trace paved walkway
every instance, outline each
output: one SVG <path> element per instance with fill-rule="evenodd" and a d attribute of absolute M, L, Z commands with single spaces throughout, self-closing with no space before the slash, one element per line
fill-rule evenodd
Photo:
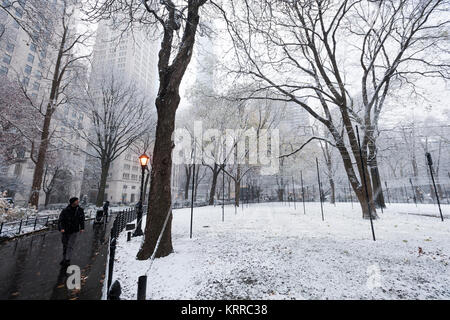
<path fill-rule="evenodd" d="M 0 299 L 41 299 L 45 300 L 54 299 L 64 300 L 69 299 L 81 299 L 86 300 L 101 299 L 107 259 L 109 234 L 113 219 L 110 219 L 108 225 L 94 225 L 92 221 L 86 221 L 85 233 L 79 234 L 70 264 L 81 266 L 81 290 L 67 290 L 66 285 L 66 270 L 59 265 L 62 257 L 62 246 L 60 233 L 55 230 L 16 239 L 0 244 Z"/>

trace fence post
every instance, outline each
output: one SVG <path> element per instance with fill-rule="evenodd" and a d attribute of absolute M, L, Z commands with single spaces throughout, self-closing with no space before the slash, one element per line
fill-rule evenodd
<path fill-rule="evenodd" d="M 34 225 L 33 231 L 35 231 L 36 226 L 38 217 L 36 216 L 35 220 Z"/>
<path fill-rule="evenodd" d="M 20 223 L 18 233 L 19 235 L 21 233 L 22 225 L 23 220 L 20 220 Z"/>
<path fill-rule="evenodd" d="M 321 207 L 322 221 L 324 221 L 323 205 L 322 194 L 321 185 L 319 169 L 318 160 L 316 157 L 317 174 L 318 179 L 319 197 Z"/>
<path fill-rule="evenodd" d="M 1 235 L 3 227 L 4 222 L 3 221 L 0 225 L 0 235 Z"/>
<path fill-rule="evenodd" d="M 138 285 L 137 300 L 146 300 L 146 294 L 147 276 L 145 275 L 138 277 Z"/>
<path fill-rule="evenodd" d="M 434 188 L 436 198 L 438 206 L 441 219 L 441 221 L 444 221 L 442 212 L 440 204 L 439 195 L 436 186 L 435 180 L 434 178 L 432 165 L 433 165 L 431 154 L 427 152 L 425 155 L 427 160 L 427 163 L 429 167 L 430 173 L 432 180 Z"/>

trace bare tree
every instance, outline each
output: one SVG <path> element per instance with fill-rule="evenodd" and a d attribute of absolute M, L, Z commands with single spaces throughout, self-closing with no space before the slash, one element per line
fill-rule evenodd
<path fill-rule="evenodd" d="M 39 195 L 42 185 L 46 157 L 51 137 L 51 124 L 53 116 L 58 107 L 68 102 L 69 98 L 65 91 L 70 85 L 79 61 L 88 57 L 88 55 L 76 54 L 78 50 L 86 44 L 91 35 L 90 31 L 76 32 L 76 11 L 79 1 L 75 0 L 63 0 L 58 3 L 30 0 L 23 5 L 23 0 L 1 8 L 13 17 L 18 4 L 22 7 L 23 19 L 14 18 L 19 24 L 48 56 L 47 63 L 49 89 L 46 97 L 39 103 L 24 91 L 29 101 L 43 117 L 42 127 L 40 129 L 40 136 L 37 146 L 37 155 L 32 159 L 35 163 L 29 203 L 37 208 L 39 203 Z"/>
<path fill-rule="evenodd" d="M 149 114 L 146 109 L 148 105 L 144 96 L 134 83 L 118 78 L 113 74 L 103 78 L 100 85 L 96 84 L 87 87 L 85 97 L 80 100 L 80 107 L 87 115 L 91 122 L 91 130 L 77 130 L 80 134 L 81 139 L 85 140 L 92 151 L 86 151 L 89 155 L 100 159 L 101 171 L 99 189 L 95 205 L 99 206 L 103 205 L 106 184 L 111 163 L 137 142 L 140 137 L 148 130 L 149 118 Z"/>
<path fill-rule="evenodd" d="M 156 106 L 158 117 L 151 175 L 148 213 L 146 223 L 144 242 L 137 256 L 141 260 L 147 260 L 152 254 L 171 206 L 171 186 L 172 152 L 173 147 L 172 134 L 175 128 L 175 116 L 180 101 L 179 88 L 187 67 L 191 59 L 196 35 L 200 19 L 199 10 L 208 0 L 190 0 L 183 2 L 168 0 L 158 1 L 154 0 L 144 1 L 109 0 L 100 2 L 96 1 L 88 11 L 89 16 L 93 19 L 109 19 L 113 17 L 121 25 L 131 28 L 138 23 L 140 27 L 150 25 L 152 34 L 156 30 L 162 31 L 162 38 L 158 61 L 159 85 L 158 95 L 156 99 Z M 172 218 L 171 213 L 156 255 L 158 257 L 166 256 L 173 252 L 171 237 L 171 224 Z M 182 34 L 180 39 L 176 38 L 180 32 Z"/>
<path fill-rule="evenodd" d="M 364 218 L 377 217 L 373 197 L 372 186 L 368 168 L 368 145 L 374 138 L 382 108 L 393 83 L 402 79 L 406 81 L 414 75 L 429 76 L 447 76 L 448 69 L 445 63 L 433 62 L 433 55 L 427 56 L 425 52 L 442 49 L 439 40 L 445 38 L 444 30 L 448 20 L 438 15 L 447 4 L 445 0 L 417 0 L 381 1 L 377 2 L 357 0 L 333 1 L 281 1 L 269 0 L 254 2 L 247 0 L 234 0 L 215 6 L 225 19 L 228 32 L 234 46 L 236 67 L 231 70 L 251 79 L 260 85 L 260 90 L 273 90 L 280 100 L 294 102 L 325 126 L 330 133 L 340 154 L 351 185 L 360 203 Z M 363 75 L 355 82 L 361 85 L 361 103 L 357 104 L 351 89 L 350 73 L 358 63 L 356 71 Z M 362 133 L 361 147 L 364 164 L 359 160 L 359 147 L 354 125 L 360 125 Z M 365 196 L 362 178 L 364 174 L 368 182 L 369 200 Z M 358 58 L 352 63 L 345 63 L 344 56 Z M 343 124 L 344 131 L 340 132 L 337 127 Z M 338 117 L 332 117 L 335 109 Z"/>

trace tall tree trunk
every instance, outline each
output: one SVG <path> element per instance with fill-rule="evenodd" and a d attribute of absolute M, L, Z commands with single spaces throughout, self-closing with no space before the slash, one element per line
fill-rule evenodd
<path fill-rule="evenodd" d="M 194 201 L 197 201 L 197 193 L 199 182 L 198 178 L 200 170 L 200 168 L 196 168 L 195 178 L 193 179 L 195 179 L 194 184 L 194 191 L 193 189 L 194 195 Z"/>
<path fill-rule="evenodd" d="M 364 166 L 362 165 L 360 157 L 359 148 L 355 133 L 351 124 L 351 122 L 347 115 L 343 113 L 346 117 L 344 117 L 344 121 L 346 128 L 352 153 L 354 155 L 356 162 L 356 168 L 360 178 L 359 181 L 353 166 L 352 159 L 343 141 L 340 136 L 336 131 L 334 127 L 330 126 L 329 128 L 336 142 L 336 146 L 341 155 L 344 167 L 351 186 L 361 206 L 363 219 L 368 219 L 372 216 L 373 219 L 378 218 L 373 197 L 372 186 L 367 163 L 367 150 L 362 149 L 362 157 L 364 161 Z M 368 198 L 366 197 L 365 186 L 363 179 L 363 172 L 365 176 L 368 194 Z M 370 205 L 370 210 L 369 212 L 368 202 Z"/>
<path fill-rule="evenodd" d="M 37 159 L 35 163 L 30 197 L 29 201 L 32 206 L 38 208 L 39 202 L 39 197 L 42 184 L 46 154 L 49 146 L 50 128 L 51 121 L 54 110 L 54 104 L 58 98 L 60 85 L 65 69 L 64 67 L 60 73 L 62 59 L 65 50 L 64 49 L 68 28 L 64 28 L 57 56 L 52 80 L 50 93 L 45 115 Z"/>
<path fill-rule="evenodd" d="M 212 171 L 213 175 L 212 176 L 212 180 L 210 192 L 209 201 L 209 205 L 213 205 L 214 203 L 214 196 L 216 192 L 217 183 L 217 179 L 220 172 L 219 167 L 220 166 L 216 163 L 215 163 Z"/>
<path fill-rule="evenodd" d="M 39 147 L 37 159 L 35 165 L 33 176 L 30 198 L 29 203 L 37 209 L 39 205 L 39 196 L 42 184 L 46 156 L 49 144 L 50 128 L 51 121 L 52 117 L 52 108 L 51 103 L 48 103 L 46 113 L 44 120 L 43 129 L 41 135 L 41 141 Z"/>
<path fill-rule="evenodd" d="M 143 204 L 145 204 L 147 196 L 146 197 L 147 193 L 147 190 L 150 178 L 150 174 L 148 171 L 147 173 L 144 184 L 143 200 Z"/>
<path fill-rule="evenodd" d="M 97 194 L 96 202 L 96 206 L 98 207 L 102 207 L 105 200 L 104 198 L 107 180 L 109 171 L 110 163 L 109 161 L 103 160 L 102 159 L 101 172 L 99 190 Z"/>
<path fill-rule="evenodd" d="M 372 188 L 374 192 L 374 200 L 377 208 L 386 208 L 386 206 L 382 189 L 381 179 L 379 173 L 377 159 L 377 151 L 376 147 L 375 142 L 372 141 L 368 143 L 369 154 L 368 159 L 368 163 L 370 170 L 372 184 Z"/>
<path fill-rule="evenodd" d="M 241 172 L 241 168 L 239 163 L 237 166 L 236 176 L 235 183 L 235 204 L 238 208 L 239 207 L 240 201 L 240 188 L 241 178 L 240 176 Z"/>
<path fill-rule="evenodd" d="M 166 256 L 173 252 L 171 236 L 171 225 L 172 215 L 169 211 L 171 204 L 171 193 L 172 150 L 174 146 L 172 139 L 172 135 L 175 127 L 175 115 L 180 99 L 178 92 L 169 92 L 164 96 L 158 96 L 156 103 L 158 115 L 155 144 L 153 152 L 153 160 L 151 174 L 149 201 L 146 223 L 145 234 L 145 241 L 137 255 L 138 260 L 146 260 L 151 256 L 154 250 L 159 236 L 163 228 L 167 214 L 170 214 L 169 220 L 164 231 L 160 244 L 156 253 L 156 257 L 161 257 Z"/>
<path fill-rule="evenodd" d="M 329 177 L 330 190 L 331 194 L 330 195 L 330 202 L 331 204 L 335 204 L 336 200 L 335 185 L 335 184 L 334 180 L 332 176 Z"/>
<path fill-rule="evenodd" d="M 332 165 L 332 156 L 331 151 L 327 143 L 326 142 L 324 146 L 322 145 L 324 144 L 320 143 L 323 153 L 325 161 L 327 168 L 327 174 L 329 182 L 330 188 L 330 202 L 331 204 L 335 204 L 336 198 L 335 193 L 336 195 L 335 189 L 335 185 L 333 176 Z"/>
<path fill-rule="evenodd" d="M 187 200 L 189 199 L 189 193 L 190 179 L 192 170 L 192 166 L 190 165 L 184 165 L 185 169 L 186 176 L 185 185 L 184 199 Z"/>
<path fill-rule="evenodd" d="M 174 145 L 172 137 L 175 127 L 175 116 L 180 101 L 179 88 L 183 77 L 191 59 L 197 29 L 199 21 L 199 9 L 207 0 L 189 0 L 187 10 L 187 18 L 184 31 L 178 51 L 170 65 L 173 47 L 173 39 L 175 31 L 180 27 L 175 18 L 179 16 L 174 7 L 166 7 L 169 12 L 169 18 L 163 23 L 164 33 L 158 58 L 159 86 L 158 95 L 156 99 L 156 107 L 158 116 L 152 166 L 148 210 L 143 244 L 137 255 L 138 260 L 145 260 L 151 257 L 156 247 L 157 241 L 162 231 L 167 217 L 168 219 L 158 247 L 155 253 L 155 257 L 161 257 L 166 256 L 173 252 L 171 236 L 172 219 L 171 206 L 171 187 L 172 153 Z"/>

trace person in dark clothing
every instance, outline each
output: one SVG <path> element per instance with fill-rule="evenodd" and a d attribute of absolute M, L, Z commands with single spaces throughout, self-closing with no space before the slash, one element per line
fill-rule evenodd
<path fill-rule="evenodd" d="M 104 205 L 103 206 L 103 210 L 105 217 L 105 223 L 107 223 L 108 219 L 109 207 L 109 203 L 110 205 L 109 201 L 105 201 Z"/>
<path fill-rule="evenodd" d="M 79 199 L 76 197 L 74 197 L 69 200 L 69 205 L 64 209 L 62 211 L 59 217 L 58 224 L 58 228 L 62 235 L 63 251 L 63 258 L 60 264 L 64 266 L 70 265 L 70 261 L 78 233 L 79 232 L 84 232 L 84 222 L 85 218 L 84 211 L 79 205 Z"/>

